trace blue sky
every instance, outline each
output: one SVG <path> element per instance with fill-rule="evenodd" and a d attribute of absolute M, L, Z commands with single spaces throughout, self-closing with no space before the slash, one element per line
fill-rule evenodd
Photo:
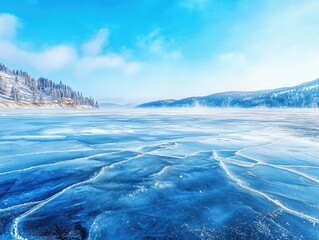
<path fill-rule="evenodd" d="M 319 77 L 319 0 L 222 0 L 89 0 L 66 1 L 58 0 L 0 0 L 0 61 L 12 68 L 25 70 L 37 77 L 44 76 L 56 81 L 61 80 L 87 95 L 110 102 L 138 102 L 166 98 L 180 98 L 190 96 L 207 95 L 215 92 L 235 90 L 253 90 L 293 85 Z"/>

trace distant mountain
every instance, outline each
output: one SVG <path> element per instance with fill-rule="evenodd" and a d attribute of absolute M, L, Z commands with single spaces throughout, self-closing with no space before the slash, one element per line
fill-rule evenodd
<path fill-rule="evenodd" d="M 280 107 L 299 108 L 313 108 L 319 106 L 319 79 L 313 81 L 304 83 L 293 87 L 282 88 L 270 90 L 266 90 L 245 92 L 230 92 L 216 93 L 208 96 L 200 97 L 192 97 L 179 100 L 164 100 L 146 103 L 142 104 L 136 107 L 147 108 L 170 107 L 194 107 L 198 106 L 203 107 L 241 107 L 245 108 L 258 107 L 275 107 L 282 108 Z"/>
<path fill-rule="evenodd" d="M 135 104 L 130 104 L 132 103 L 127 104 L 123 104 L 109 103 L 99 103 L 99 107 L 102 108 L 132 108 L 136 106 Z"/>
<path fill-rule="evenodd" d="M 102 108 L 122 108 L 123 106 L 123 105 L 112 103 L 99 103 L 99 107 Z"/>
<path fill-rule="evenodd" d="M 167 100 L 162 100 L 146 103 L 136 106 L 138 107 L 142 107 L 146 108 L 150 107 L 153 108 L 170 107 L 170 105 L 176 102 L 177 102 L 177 100 L 171 99 L 165 99 Z"/>
<path fill-rule="evenodd" d="M 56 83 L 46 78 L 41 77 L 37 80 L 24 71 L 18 70 L 17 71 L 8 69 L 4 64 L 0 64 L 0 108 L 26 108 L 30 107 L 61 108 L 98 108 L 98 102 L 95 102 L 93 98 L 84 97 L 82 93 L 74 91 L 72 88 L 62 83 Z"/>

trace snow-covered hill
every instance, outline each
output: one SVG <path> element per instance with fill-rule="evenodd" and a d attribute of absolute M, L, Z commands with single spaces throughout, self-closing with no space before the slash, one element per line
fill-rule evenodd
<path fill-rule="evenodd" d="M 138 107 L 150 108 L 163 107 L 193 107 L 197 106 L 208 107 L 243 107 L 247 108 L 252 107 L 280 107 L 303 108 L 313 108 L 319 106 L 319 79 L 313 81 L 304 83 L 293 87 L 284 88 L 269 90 L 246 92 L 230 92 L 218 93 L 202 97 L 192 97 L 174 101 L 170 100 L 165 100 L 146 103 L 139 105 Z"/>
<path fill-rule="evenodd" d="M 72 90 L 72 88 L 62 83 L 56 83 L 48 79 L 44 78 L 35 79 L 27 73 L 17 69 L 17 71 L 8 69 L 4 64 L 0 64 L 0 108 L 24 108 L 28 107 L 63 108 L 98 108 L 98 103 L 92 98 L 83 97 L 82 93 Z"/>

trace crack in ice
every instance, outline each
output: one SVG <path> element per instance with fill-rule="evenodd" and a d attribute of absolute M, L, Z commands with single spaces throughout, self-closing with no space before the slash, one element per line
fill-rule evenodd
<path fill-rule="evenodd" d="M 115 151 L 113 152 L 101 153 L 88 156 L 84 157 L 82 157 L 66 160 L 62 160 L 57 162 L 45 164 L 42 164 L 25 168 L 21 169 L 14 170 L 5 172 L 0 172 L 0 176 L 14 173 L 27 171 L 39 168 L 43 168 L 44 167 L 57 165 L 61 164 L 75 161 L 88 159 L 89 160 L 92 158 L 102 156 L 107 156 L 111 155 L 115 153 L 120 153 L 125 151 Z M 97 159 L 96 161 L 98 161 Z"/>
<path fill-rule="evenodd" d="M 319 223 L 319 219 L 316 218 L 312 216 L 299 212 L 295 210 L 291 209 L 280 202 L 280 201 L 269 196 L 263 192 L 252 188 L 243 184 L 241 180 L 232 175 L 224 163 L 223 160 L 217 159 L 220 163 L 220 165 L 230 179 L 234 181 L 239 186 L 249 191 L 262 196 L 285 211 L 291 214 L 296 216 L 307 220 L 314 224 Z"/>
<path fill-rule="evenodd" d="M 136 156 L 135 156 L 119 162 L 114 163 L 110 165 L 103 166 L 100 170 L 88 179 L 71 185 L 65 188 L 59 192 L 46 199 L 42 200 L 39 204 L 22 214 L 13 220 L 13 223 L 11 229 L 11 235 L 14 239 L 19 240 L 29 240 L 21 235 L 19 231 L 19 224 L 23 219 L 53 200 L 61 195 L 67 191 L 82 184 L 84 184 L 92 181 L 98 178 L 106 169 L 115 167 L 116 166 L 120 165 L 141 156 L 141 154 Z"/>

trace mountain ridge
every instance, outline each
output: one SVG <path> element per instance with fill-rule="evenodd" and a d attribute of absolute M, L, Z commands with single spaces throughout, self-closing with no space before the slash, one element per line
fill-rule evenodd
<path fill-rule="evenodd" d="M 313 108 L 319 106 L 319 79 L 315 79 L 315 80 L 307 82 L 291 87 L 286 87 L 254 91 L 230 91 L 211 94 L 212 95 L 185 98 L 168 102 L 168 100 L 159 100 L 141 104 L 136 107 L 141 108 L 150 108 L 173 107 L 194 107 L 198 106 L 203 107 L 240 107 L 244 108 L 259 107 L 276 107 Z"/>

